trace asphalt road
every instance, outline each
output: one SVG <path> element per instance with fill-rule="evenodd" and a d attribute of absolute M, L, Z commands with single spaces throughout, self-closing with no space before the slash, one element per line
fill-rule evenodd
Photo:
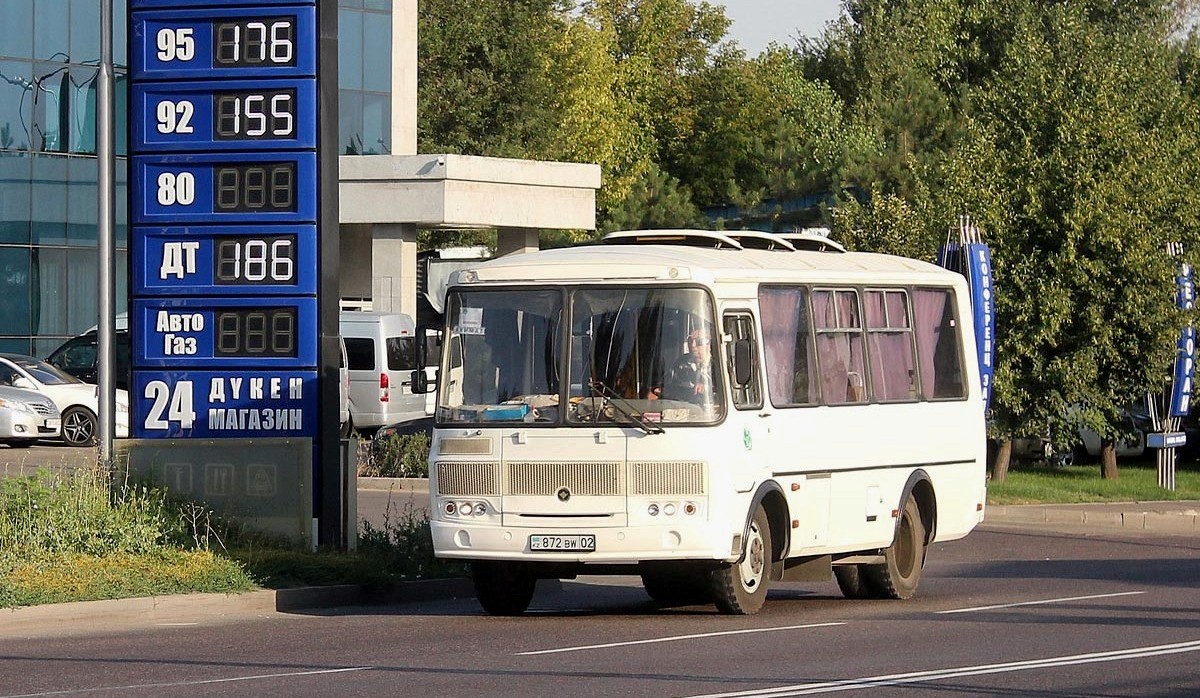
<path fill-rule="evenodd" d="M 845 601 L 832 582 L 774 588 L 764 612 L 752 617 L 722 617 L 709 607 L 659 608 L 652 604 L 633 578 L 588 578 L 561 584 L 561 591 L 538 591 L 530 614 L 517 618 L 487 618 L 470 599 L 398 606 L 348 608 L 298 614 L 264 613 L 82 636 L 0 639 L 0 696 L 373 696 L 377 695 L 592 696 L 791 696 L 833 692 L 857 696 L 1200 696 L 1200 542 L 1194 538 L 1120 532 L 1095 536 L 1030 529 L 983 528 L 962 541 L 933 546 L 919 596 L 907 602 Z"/>

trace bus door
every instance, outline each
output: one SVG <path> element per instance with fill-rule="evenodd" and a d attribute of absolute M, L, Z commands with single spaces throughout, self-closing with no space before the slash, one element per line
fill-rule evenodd
<path fill-rule="evenodd" d="M 740 437 L 743 446 L 737 451 L 742 455 L 733 464 L 732 482 L 738 492 L 748 492 L 770 475 L 771 454 L 775 446 L 776 439 L 772 438 L 769 412 L 764 412 L 763 388 L 761 378 L 761 352 L 758 343 L 754 317 L 749 310 L 732 309 L 723 311 L 722 323 L 725 342 L 725 359 L 733 408 L 726 420 L 726 427 Z"/>

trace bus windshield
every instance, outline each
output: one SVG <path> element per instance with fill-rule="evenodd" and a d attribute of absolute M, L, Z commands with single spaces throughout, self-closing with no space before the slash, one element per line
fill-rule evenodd
<path fill-rule="evenodd" d="M 450 342 L 461 349 L 443 361 L 437 416 L 442 423 L 509 422 L 586 425 L 606 423 L 646 428 L 648 423 L 711 423 L 723 417 L 724 404 L 713 308 L 709 295 L 699 288 L 625 288 L 603 287 L 473 290 L 456 289 L 449 294 L 446 307 Z"/>

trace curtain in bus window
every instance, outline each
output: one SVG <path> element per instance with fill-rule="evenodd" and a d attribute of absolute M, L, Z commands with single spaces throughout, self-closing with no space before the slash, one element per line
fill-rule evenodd
<path fill-rule="evenodd" d="M 853 291 L 813 291 L 814 324 L 817 331 L 817 350 L 820 369 L 822 394 L 827 404 L 863 402 L 867 399 L 862 331 L 857 302 L 857 293 Z"/>
<path fill-rule="evenodd" d="M 871 382 L 876 400 L 895 401 L 915 399 L 917 395 L 915 357 L 913 351 L 911 330 L 909 321 L 907 295 L 902 291 L 866 291 L 864 300 L 871 368 Z"/>
<path fill-rule="evenodd" d="M 950 290 L 930 289 L 916 289 L 913 293 L 913 305 L 918 353 L 918 361 L 922 394 L 927 399 L 964 397 L 965 393 L 960 355 L 958 349 L 958 333 L 955 326 L 952 296 Z"/>
<path fill-rule="evenodd" d="M 769 394 L 773 405 L 812 404 L 817 401 L 817 384 L 809 378 L 815 374 L 808 344 L 809 322 L 804 292 L 802 288 L 762 287 L 759 294 L 760 311 L 764 336 L 764 354 L 766 362 Z"/>

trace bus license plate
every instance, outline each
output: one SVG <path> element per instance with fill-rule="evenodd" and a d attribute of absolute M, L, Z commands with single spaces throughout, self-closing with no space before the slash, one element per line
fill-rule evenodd
<path fill-rule="evenodd" d="M 574 535 L 552 535 L 534 534 L 529 537 L 530 551 L 592 552 L 596 551 L 596 536 L 592 534 Z"/>

